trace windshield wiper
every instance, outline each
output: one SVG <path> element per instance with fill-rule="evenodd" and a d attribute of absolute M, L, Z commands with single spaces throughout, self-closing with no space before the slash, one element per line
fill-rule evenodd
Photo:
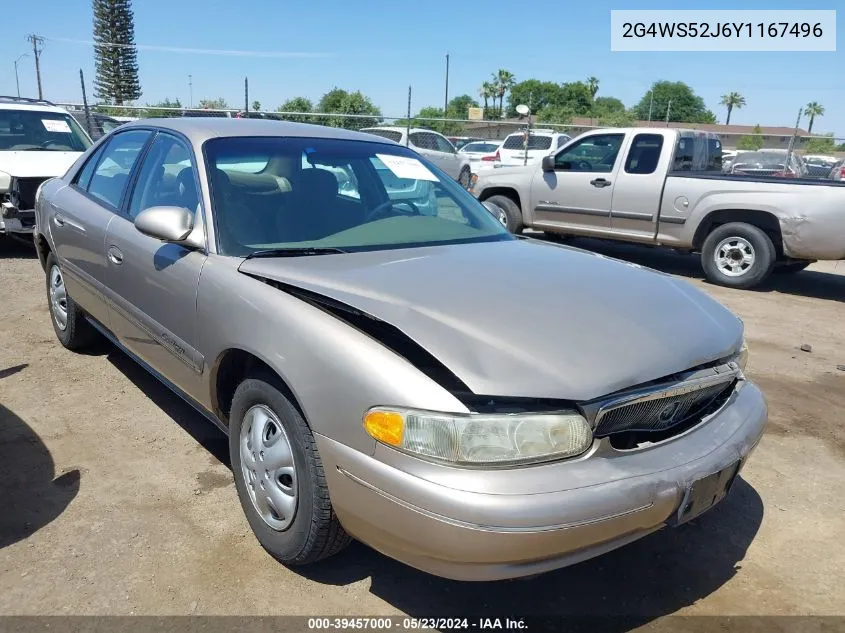
<path fill-rule="evenodd" d="M 288 257 L 311 256 L 330 254 L 348 253 L 348 251 L 335 247 L 300 247 L 298 248 L 286 248 L 266 249 L 255 251 L 246 256 L 246 259 L 276 257 Z"/>

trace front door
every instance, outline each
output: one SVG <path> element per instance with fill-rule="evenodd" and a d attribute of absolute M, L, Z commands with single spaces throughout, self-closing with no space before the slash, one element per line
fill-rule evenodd
<path fill-rule="evenodd" d="M 124 213 L 116 217 L 109 226 L 106 238 L 108 258 L 108 284 L 113 296 L 111 320 L 114 332 L 124 346 L 182 390 L 195 398 L 200 399 L 200 378 L 204 360 L 196 349 L 196 297 L 200 274 L 206 259 L 205 253 L 176 244 L 163 242 L 140 233 L 133 224 L 134 218 L 144 209 L 156 206 L 175 206 L 187 208 L 195 213 L 195 226 L 203 224 L 194 155 L 184 140 L 165 133 L 158 133 L 150 145 Z"/>
<path fill-rule="evenodd" d="M 613 181 L 618 170 L 619 156 L 625 137 L 624 133 L 601 133 L 587 136 L 566 147 L 555 155 L 554 171 L 546 172 L 541 170 L 539 164 L 531 188 L 531 202 L 535 219 L 533 224 L 538 228 L 561 229 L 571 228 L 586 232 L 605 233 L 609 231 L 613 191 Z"/>
<path fill-rule="evenodd" d="M 105 286 L 107 275 L 105 238 L 108 226 L 116 216 L 127 187 L 129 175 L 142 149 L 150 136 L 150 131 L 134 130 L 117 134 L 90 156 L 71 184 L 60 190 L 52 203 L 50 230 L 61 266 L 68 293 L 90 316 L 108 328 L 109 324 L 109 313 L 106 303 L 107 294 Z"/>

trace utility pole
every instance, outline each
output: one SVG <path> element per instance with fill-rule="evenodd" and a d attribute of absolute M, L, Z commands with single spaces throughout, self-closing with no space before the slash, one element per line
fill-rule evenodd
<path fill-rule="evenodd" d="M 670 99 L 667 105 L 666 119 L 665 119 L 667 128 L 670 119 L 671 103 L 671 99 Z"/>
<path fill-rule="evenodd" d="M 789 143 L 787 151 L 786 165 L 785 163 L 786 170 L 789 170 L 789 166 L 792 155 L 794 151 L 799 129 L 801 117 L 802 117 L 802 109 L 799 109 L 798 115 L 794 131 Z"/>
<path fill-rule="evenodd" d="M 652 119 L 653 101 L 654 94 L 653 96 L 653 91 L 654 90 L 650 91 L 650 103 L 649 110 L 648 119 L 649 123 Z"/>
<path fill-rule="evenodd" d="M 448 104 L 449 82 L 449 65 L 450 57 L 448 53 L 446 55 L 446 64 L 445 87 L 444 109 L 443 110 L 445 119 L 448 115 L 447 114 Z"/>
<path fill-rule="evenodd" d="M 188 74 L 189 86 L 189 98 L 190 108 L 193 108 L 192 86 L 192 75 Z"/>
<path fill-rule="evenodd" d="M 43 49 L 44 38 L 31 33 L 26 39 L 32 43 L 36 69 L 38 93 L 38 98 L 43 100 L 43 95 L 40 71 L 40 55 Z"/>
<path fill-rule="evenodd" d="M 412 88 L 409 84 L 408 95 L 407 111 L 406 128 L 406 146 L 410 145 L 409 144 L 409 139 L 411 124 L 411 106 L 412 92 Z"/>
<path fill-rule="evenodd" d="M 17 96 L 20 97 L 19 77 L 18 74 L 18 63 L 23 57 L 27 57 L 28 55 L 26 52 L 17 58 L 14 63 L 15 71 L 16 86 L 17 90 Z"/>
<path fill-rule="evenodd" d="M 244 81 L 245 93 L 245 100 L 244 117 L 249 119 L 250 115 L 249 107 L 248 84 L 248 79 L 246 76 Z"/>
<path fill-rule="evenodd" d="M 86 130 L 93 139 L 94 136 L 92 128 L 92 124 L 85 87 L 83 72 L 81 68 L 79 71 L 83 103 L 84 112 L 86 124 Z"/>

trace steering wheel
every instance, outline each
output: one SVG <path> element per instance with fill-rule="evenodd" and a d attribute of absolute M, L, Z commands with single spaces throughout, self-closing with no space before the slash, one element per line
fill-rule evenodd
<path fill-rule="evenodd" d="M 367 216 L 366 221 L 371 222 L 394 214 L 407 216 L 418 215 L 422 215 L 418 207 L 413 202 L 407 201 L 399 201 L 389 200 L 373 208 Z M 397 208 L 400 205 L 406 205 L 410 207 L 410 211 L 403 211 Z"/>
<path fill-rule="evenodd" d="M 592 171 L 593 167 L 591 163 L 585 160 L 580 160 L 576 162 L 577 167 L 578 165 L 579 171 Z"/>

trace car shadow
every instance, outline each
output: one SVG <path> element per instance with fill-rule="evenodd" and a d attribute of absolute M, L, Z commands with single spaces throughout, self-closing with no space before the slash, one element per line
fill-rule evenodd
<path fill-rule="evenodd" d="M 0 496 L 0 549 L 25 539 L 60 516 L 77 494 L 80 486 L 80 473 L 78 469 L 69 470 L 56 477 L 54 461 L 47 447 L 37 433 L 22 419 L 0 403 Z"/>
<path fill-rule="evenodd" d="M 31 239 L 26 239 L 15 236 L 0 236 L 0 260 L 5 259 L 37 259 L 37 253 L 35 246 Z"/>
<path fill-rule="evenodd" d="M 666 248 L 657 248 L 586 238 L 572 238 L 564 240 L 565 244 L 667 273 L 694 279 L 704 279 L 704 275 L 700 262 L 700 256 L 681 252 Z M 845 302 L 845 275 L 809 270 L 786 275 L 773 274 L 764 284 L 745 292 L 771 293 L 776 292 L 806 297 Z M 529 237 L 551 241 L 558 241 L 542 234 L 530 233 Z"/>

